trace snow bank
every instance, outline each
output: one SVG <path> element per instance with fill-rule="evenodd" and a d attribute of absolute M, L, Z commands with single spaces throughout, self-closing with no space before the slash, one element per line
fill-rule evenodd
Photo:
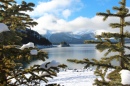
<path fill-rule="evenodd" d="M 61 72 L 57 73 L 57 77 L 55 77 L 52 79 L 48 79 L 49 81 L 50 82 L 46 83 L 42 81 L 40 84 L 40 86 L 45 86 L 49 84 L 54 84 L 52 83 L 56 84 L 55 83 L 62 85 L 60 86 L 95 86 L 93 84 L 95 79 L 97 78 L 100 79 L 100 77 L 95 76 L 94 73 L 95 69 L 93 68 L 88 68 L 86 69 L 83 68 L 79 69 L 63 69 L 59 71 Z M 108 73 L 112 71 L 113 71 L 113 69 L 109 69 L 108 72 Z"/>
<path fill-rule="evenodd" d="M 0 23 L 0 33 L 5 31 L 9 31 L 8 27 L 6 27 L 8 26 L 3 23 Z"/>
<path fill-rule="evenodd" d="M 53 77 L 53 80 L 52 78 L 48 78 L 49 82 L 48 80 L 48 83 L 46 83 L 43 81 L 40 82 L 40 86 L 45 86 L 49 84 L 60 84 L 60 86 L 94 86 L 93 84 L 95 79 L 98 78 L 99 80 L 99 77 L 95 76 L 94 73 L 95 70 L 91 68 L 84 69 L 82 68 L 80 69 L 61 69 L 59 73 L 57 73 L 57 77 Z M 40 72 L 35 74 L 39 75 L 38 76 L 48 75 L 48 73 L 46 72 Z M 53 66 L 58 66 L 54 64 L 58 64 L 57 63 L 57 61 L 56 63 L 54 59 L 53 61 L 50 62 L 52 62 L 51 65 L 53 64 L 55 65 Z M 28 79 L 31 75 L 30 74 L 26 74 L 26 75 Z M 14 82 L 17 80 L 13 79 L 13 83 Z M 44 66 L 42 65 L 44 67 L 45 67 L 45 63 L 44 62 Z M 108 71 L 109 72 L 112 70 Z M 24 86 L 23 84 L 22 86 Z"/>
<path fill-rule="evenodd" d="M 93 86 L 94 80 L 96 77 L 94 74 L 94 72 L 90 70 L 85 69 L 85 70 L 80 69 L 76 69 L 81 71 L 77 71 L 68 69 L 67 70 L 59 71 L 61 72 L 57 73 L 57 77 L 52 78 L 54 79 L 49 79 L 49 82 L 48 83 L 42 82 L 41 82 L 40 86 L 44 86 L 48 84 L 51 84 L 56 83 L 61 85 L 62 86 Z"/>

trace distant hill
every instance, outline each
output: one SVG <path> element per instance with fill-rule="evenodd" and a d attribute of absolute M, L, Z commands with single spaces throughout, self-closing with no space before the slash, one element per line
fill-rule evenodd
<path fill-rule="evenodd" d="M 29 43 L 27 42 L 32 42 L 36 45 L 52 45 L 52 44 L 49 40 L 42 36 L 37 32 L 30 29 L 25 29 L 27 30 L 21 30 L 17 31 L 20 32 L 26 35 L 22 36 L 22 41 L 20 41 L 24 44 Z"/>
<path fill-rule="evenodd" d="M 70 32 L 62 32 L 54 33 L 50 31 L 46 31 L 48 32 L 44 35 L 43 36 L 48 39 L 51 43 L 56 44 L 58 44 L 64 41 L 70 44 L 80 44 L 84 43 L 85 40 L 95 40 L 95 33 L 91 31 L 84 31 Z"/>

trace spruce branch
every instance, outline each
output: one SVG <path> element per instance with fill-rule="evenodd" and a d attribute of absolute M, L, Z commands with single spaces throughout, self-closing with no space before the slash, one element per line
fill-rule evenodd
<path fill-rule="evenodd" d="M 125 18 L 126 17 L 130 17 L 130 14 L 126 14 Z"/>
<path fill-rule="evenodd" d="M 117 14 L 105 13 L 97 13 L 96 15 L 100 16 L 104 16 L 103 20 L 105 21 L 109 16 L 114 17 L 121 17 Z"/>
<path fill-rule="evenodd" d="M 112 23 L 111 22 L 110 27 L 115 28 L 120 28 L 122 25 L 118 23 Z"/>
<path fill-rule="evenodd" d="M 71 59 L 67 59 L 67 61 L 72 62 L 79 64 L 86 64 L 90 66 L 99 66 L 104 67 L 115 68 L 113 69 L 119 68 L 120 70 L 120 67 L 111 65 L 112 64 L 103 64 L 96 60 L 92 62 L 93 61 L 89 61 L 88 59 L 81 60 Z"/>
<path fill-rule="evenodd" d="M 129 10 L 130 9 L 126 8 L 126 0 L 121 0 L 123 1 L 119 2 L 120 6 L 118 7 L 114 6 L 112 9 L 118 11 L 115 13 L 111 13 L 110 10 L 107 10 L 105 14 L 104 12 L 102 13 L 100 12 L 96 14 L 96 15 L 105 17 L 103 18 L 104 22 L 108 17 L 118 17 L 120 19 L 119 23 L 110 23 L 110 27 L 119 29 L 120 33 L 103 33 L 100 35 L 98 35 L 96 36 L 97 40 L 95 41 L 86 41 L 84 42 L 91 43 L 95 43 L 97 44 L 96 47 L 100 52 L 102 52 L 106 50 L 106 54 L 105 52 L 104 57 L 99 60 L 99 61 L 95 59 L 90 60 L 88 59 L 79 60 L 73 59 L 74 60 L 70 59 L 68 61 L 80 64 L 84 64 L 87 66 L 85 67 L 95 66 L 97 67 L 97 71 L 96 69 L 95 74 L 98 76 L 100 76 L 101 80 L 96 79 L 94 84 L 100 86 L 113 86 L 117 85 L 122 86 L 121 81 L 121 80 L 120 76 L 118 72 L 123 69 L 130 70 L 130 56 L 129 54 L 125 54 L 125 49 L 126 49 L 130 50 L 130 47 L 125 45 L 125 39 L 129 39 L 130 37 L 130 33 L 128 31 L 124 32 L 125 27 L 130 25 L 130 23 L 127 21 L 125 21 L 125 18 L 130 17 Z M 99 69 L 107 68 L 112 68 L 117 70 L 109 74 L 111 75 L 114 75 L 113 80 L 109 81 L 105 81 L 105 77 L 106 73 Z M 115 60 L 119 61 L 119 65 L 118 66 L 112 65 L 112 61 Z M 118 54 L 112 56 L 106 57 L 110 52 L 117 52 Z M 113 39 L 114 37 L 115 41 L 114 43 L 113 41 L 112 43 L 111 38 Z M 116 81 L 113 81 L 114 80 Z"/>

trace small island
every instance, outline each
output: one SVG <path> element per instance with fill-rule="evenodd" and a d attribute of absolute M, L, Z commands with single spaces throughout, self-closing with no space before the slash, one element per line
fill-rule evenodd
<path fill-rule="evenodd" d="M 70 45 L 66 42 L 61 42 L 59 46 L 58 44 L 58 47 L 70 47 Z"/>

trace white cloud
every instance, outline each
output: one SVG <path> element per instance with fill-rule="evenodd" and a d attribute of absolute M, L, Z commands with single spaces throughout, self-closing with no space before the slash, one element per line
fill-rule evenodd
<path fill-rule="evenodd" d="M 67 9 L 63 11 L 62 14 L 64 17 L 65 18 L 67 19 L 71 14 L 71 11 L 68 9 Z"/>
<path fill-rule="evenodd" d="M 78 17 L 73 20 L 69 21 L 63 20 L 65 19 L 57 18 L 56 16 L 48 14 L 45 15 L 36 20 L 38 23 L 38 25 L 33 28 L 33 29 L 37 31 L 41 34 L 45 33 L 47 29 L 48 30 L 57 31 L 63 32 L 61 31 L 65 32 L 66 30 L 66 32 L 73 31 L 84 30 L 82 31 L 87 30 L 93 30 L 97 31 L 97 34 L 101 33 L 101 31 L 104 32 L 104 31 L 109 32 L 107 31 L 115 32 L 119 32 L 119 29 L 118 28 L 114 29 L 113 29 L 110 27 L 109 26 L 110 22 L 111 23 L 119 22 L 119 20 L 120 19 L 111 17 L 109 18 L 105 21 L 102 20 L 103 18 L 104 17 L 96 16 L 92 18 L 82 17 Z M 130 27 L 126 27 L 125 30 L 129 30 L 128 28 Z M 130 19 L 130 18 L 125 19 L 129 21 Z"/>
<path fill-rule="evenodd" d="M 50 0 L 52 1 L 44 2 L 39 2 L 37 6 L 35 8 L 34 6 L 34 11 L 33 12 L 29 12 L 27 13 L 33 17 L 40 17 L 47 13 L 49 14 L 53 14 L 53 15 L 62 17 L 66 18 L 70 16 L 72 14 L 70 13 L 76 11 L 75 7 L 79 6 L 79 8 L 82 7 L 81 1 L 79 0 Z"/>
<path fill-rule="evenodd" d="M 112 22 L 119 22 L 119 19 L 117 18 L 113 18 L 111 17 L 109 18 L 105 21 L 103 21 L 103 17 L 97 16 L 92 17 L 94 18 L 89 18 L 80 16 L 72 20 L 68 21 L 65 19 L 69 18 L 74 11 L 77 11 L 76 8 L 80 7 L 78 4 L 77 6 L 78 2 L 80 5 L 81 1 L 79 0 L 52 0 L 48 2 L 39 2 L 39 4 L 34 8 L 34 12 L 30 13 L 30 15 L 36 17 L 38 16 L 39 18 L 36 19 L 36 20 L 38 23 L 39 24 L 31 29 L 35 30 L 41 34 L 43 34 L 47 31 L 45 30 L 50 30 L 59 32 L 64 31 L 76 31 L 81 30 L 79 31 L 84 30 L 82 31 L 87 30 L 93 30 L 97 31 L 97 35 L 98 34 L 105 31 L 108 32 L 108 31 L 115 32 L 119 32 L 119 29 L 113 29 L 108 25 Z M 125 19 L 129 21 L 130 19 L 130 18 Z M 128 30 L 128 27 L 126 27 L 126 30 Z M 81 4 L 81 8 L 82 6 Z"/>

